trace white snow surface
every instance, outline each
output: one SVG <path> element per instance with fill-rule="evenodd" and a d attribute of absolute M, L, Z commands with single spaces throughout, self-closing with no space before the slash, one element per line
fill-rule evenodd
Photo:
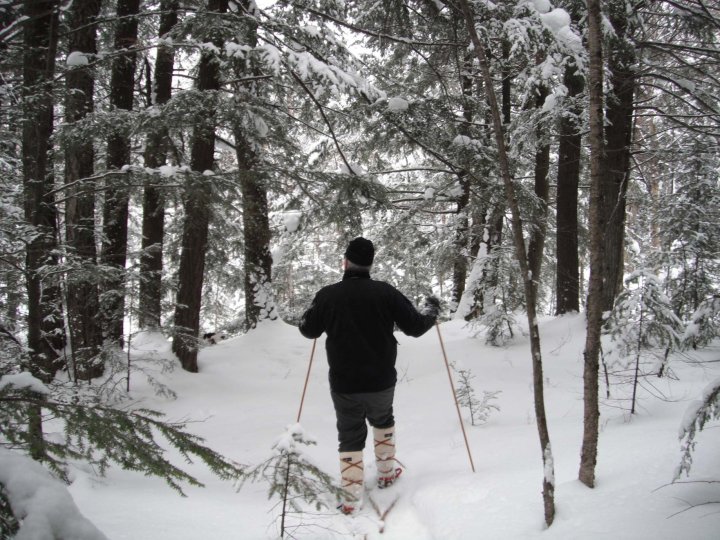
<path fill-rule="evenodd" d="M 720 509 L 717 504 L 689 509 L 688 505 L 718 499 L 717 484 L 669 484 L 680 459 L 678 432 L 687 408 L 720 373 L 718 362 L 700 365 L 677 358 L 671 364 L 675 378 L 652 378 L 652 394 L 640 386 L 638 414 L 631 417 L 625 410 L 629 388 L 611 387 L 615 401 L 603 399 L 595 489 L 588 489 L 577 480 L 582 434 L 582 417 L 584 318 L 580 315 L 541 319 L 546 404 L 554 470 L 544 470 L 534 417 L 531 360 L 527 335 L 519 335 L 505 348 L 492 348 L 461 320 L 440 325 L 448 359 L 459 369 L 472 370 L 476 392 L 501 391 L 496 402 L 499 407 L 482 426 L 469 426 L 469 413 L 462 411 L 477 472 L 471 472 L 435 328 L 417 340 L 398 333 L 398 381 L 395 403 L 398 455 L 406 470 L 395 488 L 402 497 L 387 518 L 382 536 L 370 511 L 354 519 L 311 507 L 301 515 L 289 515 L 286 525 L 294 538 L 316 539 L 359 538 L 392 540 L 561 539 L 718 539 L 720 530 Z M 164 411 L 170 420 L 197 420 L 187 427 L 229 458 L 255 466 L 274 455 L 273 444 L 291 444 L 286 434 L 296 432 L 317 441 L 317 446 L 302 446 L 303 456 L 338 478 L 335 421 L 328 386 L 324 338 L 319 338 L 299 424 L 295 425 L 312 346 L 294 327 L 279 320 L 262 323 L 251 333 L 200 349 L 198 374 L 176 370 L 158 376 L 179 395 L 176 400 L 159 397 L 138 376 L 133 382 L 133 396 L 145 406 Z M 187 498 L 181 498 L 160 480 L 113 468 L 100 480 L 84 469 L 73 470 L 75 481 L 69 488 L 80 510 L 111 539 L 154 540 L 239 539 L 256 540 L 279 538 L 279 504 L 266 498 L 267 485 L 252 482 L 239 489 L 212 476 L 203 465 L 190 465 L 189 470 L 206 484 L 205 488 L 186 487 Z M 691 479 L 716 479 L 720 464 L 720 430 L 708 427 L 697 436 Z M 557 515 L 550 529 L 543 524 L 542 477 L 554 477 Z M 368 484 L 375 477 L 371 440 L 366 448 L 365 477 Z M 718 358 L 718 344 L 700 353 L 709 359 Z M 167 356 L 166 343 L 157 342 Z"/>
<path fill-rule="evenodd" d="M 15 538 L 17 540 L 52 540 L 56 539 L 89 540 L 106 540 L 106 536 L 92 523 L 81 514 L 66 487 L 39 464 L 30 458 L 0 447 L 0 482 L 3 486 L 15 515 L 22 524 Z"/>

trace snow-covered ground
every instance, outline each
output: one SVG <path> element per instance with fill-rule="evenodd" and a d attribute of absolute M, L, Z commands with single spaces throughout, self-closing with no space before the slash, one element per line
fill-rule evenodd
<path fill-rule="evenodd" d="M 369 514 L 353 519 L 309 508 L 307 514 L 290 516 L 286 525 L 292 538 L 479 539 L 720 539 L 720 504 L 688 507 L 693 504 L 720 500 L 720 483 L 669 484 L 680 459 L 678 433 L 686 408 L 720 372 L 720 350 L 716 347 L 672 361 L 672 377 L 649 379 L 640 392 L 640 411 L 632 417 L 626 412 L 628 388 L 612 387 L 616 400 L 603 402 L 596 489 L 588 489 L 577 480 L 582 431 L 582 352 L 585 325 L 581 315 L 547 319 L 541 324 L 547 412 L 555 462 L 557 516 L 549 530 L 544 525 L 541 491 L 542 467 L 534 417 L 530 359 L 527 338 L 520 336 L 507 348 L 488 347 L 458 320 L 441 325 L 448 356 L 458 369 L 470 369 L 476 392 L 501 390 L 488 423 L 466 429 L 477 472 L 472 474 L 435 329 L 418 339 L 400 336 L 396 401 L 398 457 L 407 468 L 396 488 L 403 496 L 389 515 L 382 536 Z M 179 395 L 175 401 L 158 397 L 137 377 L 133 392 L 143 405 L 165 411 L 171 420 L 190 420 L 189 429 L 205 438 L 210 446 L 238 462 L 255 466 L 273 455 L 272 445 L 296 419 L 312 342 L 301 337 L 295 328 L 279 321 L 263 323 L 256 331 L 201 350 L 199 374 L 188 374 L 179 369 L 162 377 Z M 279 537 L 279 501 L 266 499 L 267 485 L 248 483 L 237 492 L 236 486 L 213 478 L 202 466 L 191 466 L 206 488 L 186 487 L 187 498 L 180 497 L 162 481 L 114 468 L 100 480 L 87 471 L 77 470 L 70 491 L 82 513 L 113 540 L 258 539 Z M 323 339 L 318 343 L 301 420 L 302 428 L 319 443 L 304 450 L 309 459 L 337 476 L 335 423 L 328 387 Z M 708 427 L 698 437 L 691 480 L 720 479 L 720 429 Z M 167 344 L 146 340 L 141 347 L 167 353 Z M 369 447 L 366 451 L 366 477 L 369 481 L 374 473 Z M 694 363 L 701 358 L 715 363 Z"/>

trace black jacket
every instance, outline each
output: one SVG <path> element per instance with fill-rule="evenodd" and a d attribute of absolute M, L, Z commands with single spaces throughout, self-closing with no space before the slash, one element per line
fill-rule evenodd
<path fill-rule="evenodd" d="M 318 338 L 323 332 L 327 333 L 326 347 L 329 366 L 330 389 L 339 393 L 377 392 L 395 386 L 397 378 L 395 367 L 397 342 L 393 334 L 395 324 L 407 335 L 419 337 L 435 324 L 435 316 L 420 314 L 408 299 L 392 286 L 384 282 L 372 280 L 367 272 L 346 271 L 341 282 L 323 288 L 316 295 L 310 307 L 303 316 L 298 329 L 306 338 Z"/>

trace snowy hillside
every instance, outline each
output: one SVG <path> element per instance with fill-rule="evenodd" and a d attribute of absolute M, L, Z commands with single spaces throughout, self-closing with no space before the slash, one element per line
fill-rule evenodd
<path fill-rule="evenodd" d="M 720 506 L 716 504 L 689 509 L 688 505 L 720 500 L 718 484 L 668 484 L 681 457 L 677 433 L 687 407 L 720 372 L 720 352 L 716 346 L 696 356 L 674 359 L 672 378 L 650 379 L 642 386 L 639 413 L 631 418 L 621 407 L 630 388 L 612 387 L 613 400 L 603 402 L 596 489 L 590 490 L 577 481 L 582 425 L 582 351 L 585 323 L 580 315 L 546 320 L 542 325 L 547 413 L 555 460 L 557 518 L 550 529 L 544 528 L 541 492 L 542 467 L 533 410 L 529 350 L 524 336 L 506 348 L 490 348 L 460 321 L 441 325 L 448 356 L 458 369 L 470 369 L 476 392 L 499 391 L 497 406 L 485 425 L 472 427 L 466 422 L 476 473 L 471 472 L 435 329 L 418 340 L 399 336 L 398 383 L 395 406 L 398 438 L 398 457 L 407 468 L 396 489 L 403 495 L 388 517 L 384 535 L 369 514 L 352 519 L 328 511 L 289 516 L 288 530 L 295 538 L 462 539 L 592 539 L 720 539 Z M 312 343 L 299 335 L 297 329 L 281 322 L 265 322 L 253 333 L 202 349 L 199 375 L 177 370 L 161 377 L 179 396 L 174 400 L 158 397 L 136 377 L 133 394 L 147 406 L 167 412 L 170 419 L 196 421 L 188 427 L 225 455 L 246 465 L 256 465 L 272 456 L 272 445 L 296 417 Z M 279 531 L 279 501 L 266 499 L 267 485 L 247 484 L 239 491 L 196 466 L 193 470 L 206 488 L 187 488 L 183 499 L 158 480 L 114 468 L 101 480 L 86 471 L 77 471 L 70 490 L 80 511 L 112 539 L 146 540 L 249 539 L 277 538 Z M 328 389 L 324 342 L 319 341 L 300 424 L 319 444 L 307 448 L 306 455 L 327 472 L 338 477 L 334 417 Z M 707 429 L 699 435 L 691 480 L 717 479 L 720 466 L 720 429 Z M 166 343 L 147 338 L 139 347 L 168 355 Z M 375 473 L 366 448 L 366 480 Z M 696 364 L 701 358 L 715 363 Z"/>

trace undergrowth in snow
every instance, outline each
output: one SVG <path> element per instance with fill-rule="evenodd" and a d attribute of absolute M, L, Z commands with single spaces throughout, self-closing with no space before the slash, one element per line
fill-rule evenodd
<path fill-rule="evenodd" d="M 716 345 L 695 353 L 673 356 L 663 379 L 650 372 L 641 379 L 637 414 L 628 414 L 629 387 L 622 372 L 609 373 L 609 399 L 604 384 L 596 489 L 588 489 L 577 480 L 582 432 L 584 318 L 578 315 L 541 320 L 546 406 L 554 459 L 557 517 L 550 529 L 545 528 L 540 490 L 544 472 L 534 417 L 529 346 L 522 331 L 503 347 L 493 347 L 461 320 L 440 325 L 448 357 L 459 369 L 472 370 L 475 392 L 495 391 L 497 408 L 482 425 L 471 426 L 469 411 L 464 410 L 467 433 L 477 473 L 471 472 L 436 332 L 414 339 L 399 335 L 398 382 L 395 403 L 398 455 L 406 469 L 396 488 L 402 497 L 388 516 L 382 536 L 371 517 L 347 518 L 330 509 L 306 505 L 287 516 L 286 530 L 293 538 L 460 539 L 566 539 L 591 538 L 658 539 L 712 539 L 720 537 L 720 505 L 703 503 L 720 500 L 720 429 L 707 429 L 696 434 L 691 476 L 672 484 L 682 454 L 678 431 L 688 424 L 684 413 L 720 375 L 720 350 Z M 178 396 L 159 396 L 140 375 L 133 380 L 132 397 L 175 420 L 190 421 L 188 427 L 218 451 L 234 461 L 256 468 L 291 443 L 281 433 L 293 433 L 312 344 L 300 336 L 296 328 L 278 320 L 264 322 L 250 333 L 203 348 L 199 357 L 200 373 L 192 374 L 179 370 L 154 374 Z M 104 479 L 77 465 L 70 491 L 80 512 L 112 539 L 153 540 L 278 538 L 281 503 L 278 497 L 268 498 L 269 485 L 263 481 L 243 483 L 242 487 L 216 479 L 202 464 L 189 467 L 206 488 L 189 487 L 182 499 L 160 480 L 112 468 Z M 318 443 L 301 448 L 303 458 L 338 479 L 335 422 L 328 386 L 323 338 L 319 339 L 301 417 L 302 435 Z M 370 441 L 366 449 L 365 483 L 371 483 L 375 474 Z M 144 350 L 158 339 L 137 340 Z M 171 354 L 157 342 L 160 356 Z"/>

